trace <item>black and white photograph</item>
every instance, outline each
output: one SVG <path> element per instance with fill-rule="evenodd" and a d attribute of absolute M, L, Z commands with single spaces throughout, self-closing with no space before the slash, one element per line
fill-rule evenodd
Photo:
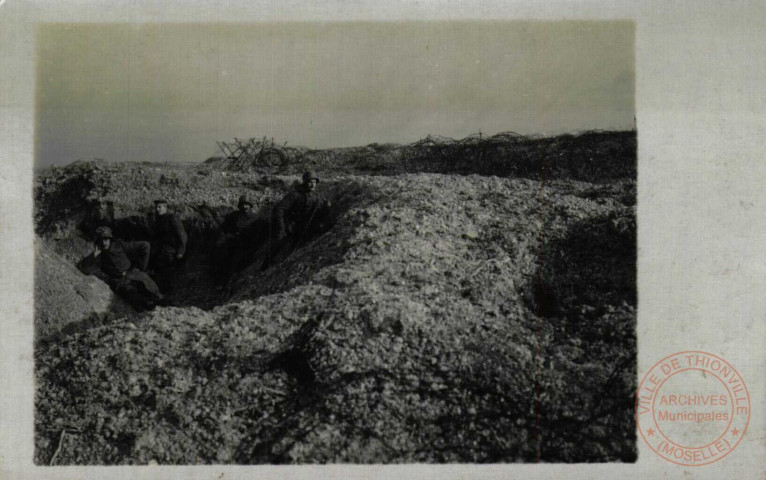
<path fill-rule="evenodd" d="M 766 11 L 758 0 L 608 0 L 286 0 L 0 0 L 0 450 L 0 478 L 17 480 L 176 479 L 202 480 L 579 479 L 746 479 L 763 477 L 766 445 L 765 221 Z"/>
<path fill-rule="evenodd" d="M 39 466 L 103 465 L 501 463 L 633 463 L 638 458 L 634 406 L 637 383 L 637 134 L 635 104 L 635 21 L 541 21 L 280 22 L 239 24 L 48 23 L 36 26 L 34 217 L 34 463 Z"/>

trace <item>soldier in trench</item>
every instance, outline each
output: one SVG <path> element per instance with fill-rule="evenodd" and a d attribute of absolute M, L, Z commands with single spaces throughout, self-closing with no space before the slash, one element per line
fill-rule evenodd
<path fill-rule="evenodd" d="M 287 257 L 306 242 L 326 229 L 331 203 L 316 191 L 320 178 L 312 171 L 306 171 L 302 177 L 302 183 L 284 197 L 280 202 L 275 205 L 273 212 L 274 234 L 268 243 L 261 268 L 263 270 Z"/>
<path fill-rule="evenodd" d="M 224 281 L 233 273 L 245 267 L 252 259 L 254 252 L 253 245 L 258 216 L 252 211 L 253 203 L 249 196 L 241 195 L 238 200 L 237 209 L 226 215 L 221 227 L 221 234 L 215 245 L 214 253 L 216 276 L 219 281 Z"/>
<path fill-rule="evenodd" d="M 168 211 L 168 203 L 163 198 L 154 201 L 156 217 L 152 228 L 153 234 L 153 239 L 151 247 L 152 256 L 151 263 L 158 280 L 163 287 L 163 291 L 169 292 L 175 289 L 186 252 L 186 247 L 188 238 L 180 216 L 176 213 Z"/>
<path fill-rule="evenodd" d="M 101 226 L 96 229 L 94 251 L 79 262 L 77 267 L 85 274 L 97 276 L 108 284 L 112 290 L 124 298 L 139 311 L 153 308 L 163 302 L 163 296 L 154 280 L 145 272 L 149 261 L 150 253 L 150 243 L 143 241 L 137 241 L 131 242 L 113 238 L 113 233 L 109 227 Z"/>

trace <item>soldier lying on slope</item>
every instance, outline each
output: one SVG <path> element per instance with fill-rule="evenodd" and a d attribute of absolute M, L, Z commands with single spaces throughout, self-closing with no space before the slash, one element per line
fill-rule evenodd
<path fill-rule="evenodd" d="M 79 261 L 78 268 L 85 274 L 97 276 L 103 280 L 118 294 L 123 297 L 135 308 L 140 311 L 152 308 L 164 299 L 155 281 L 145 272 L 149 259 L 151 245 L 147 242 L 141 241 L 129 242 L 114 238 L 110 228 L 103 226 L 96 229 L 95 247 L 93 252 Z M 130 256 L 137 260 L 135 264 L 131 261 Z"/>

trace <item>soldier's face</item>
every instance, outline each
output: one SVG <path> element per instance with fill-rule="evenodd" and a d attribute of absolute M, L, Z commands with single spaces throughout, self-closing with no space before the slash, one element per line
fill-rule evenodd
<path fill-rule="evenodd" d="M 319 182 L 315 179 L 311 179 L 306 183 L 306 187 L 308 191 L 313 191 L 315 190 L 318 183 Z"/>
<path fill-rule="evenodd" d="M 167 205 L 162 203 L 155 205 L 156 214 L 161 216 L 167 213 Z"/>
<path fill-rule="evenodd" d="M 104 250 L 108 250 L 110 247 L 111 243 L 111 239 L 109 238 L 99 238 L 98 242 L 100 249 Z"/>
<path fill-rule="evenodd" d="M 239 209 L 244 212 L 248 211 L 253 207 L 249 204 L 247 203 L 243 203 L 239 205 Z"/>

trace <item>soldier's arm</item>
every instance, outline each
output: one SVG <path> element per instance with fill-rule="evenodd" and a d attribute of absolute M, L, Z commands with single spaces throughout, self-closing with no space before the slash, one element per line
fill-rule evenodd
<path fill-rule="evenodd" d="M 89 275 L 93 273 L 98 267 L 95 254 L 92 253 L 82 258 L 78 263 L 77 268 L 84 274 Z"/>
<path fill-rule="evenodd" d="M 331 204 L 329 200 L 322 196 L 320 196 L 316 204 L 316 209 L 314 213 L 317 224 L 319 229 L 324 230 L 327 226 L 327 220 L 329 215 Z"/>
<path fill-rule="evenodd" d="M 96 254 L 92 253 L 81 259 L 78 263 L 77 267 L 83 274 L 88 275 L 92 275 L 104 281 L 107 281 L 108 277 L 101 269 Z"/>
<path fill-rule="evenodd" d="M 151 248 L 149 242 L 143 241 L 133 241 L 129 242 L 123 242 L 123 246 L 127 255 L 132 259 L 136 261 L 136 267 L 143 271 L 147 270 L 150 254 L 150 250 Z"/>
<path fill-rule="evenodd" d="M 290 208 L 294 200 L 294 195 L 291 193 L 286 196 L 279 202 L 275 205 L 274 210 L 274 214 L 277 230 L 277 234 L 279 238 L 284 237 L 286 233 L 285 220 L 285 214 Z"/>
<path fill-rule="evenodd" d="M 179 244 L 177 255 L 179 258 L 185 255 L 187 242 L 188 238 L 185 229 L 181 220 L 178 215 L 173 215 L 172 220 L 172 225 L 174 233 L 175 234 Z"/>

